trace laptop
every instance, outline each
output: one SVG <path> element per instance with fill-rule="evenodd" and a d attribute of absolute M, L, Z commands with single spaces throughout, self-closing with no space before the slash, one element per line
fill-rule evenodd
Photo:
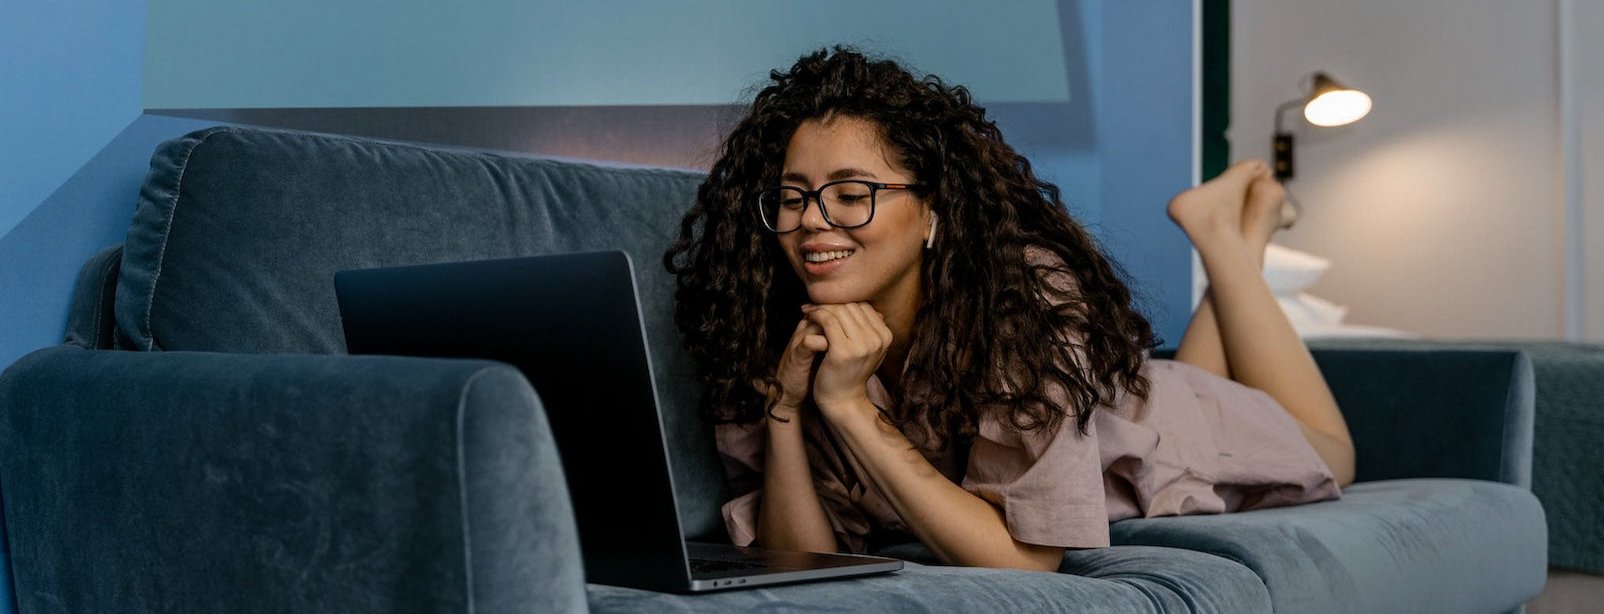
<path fill-rule="evenodd" d="M 575 514 L 588 582 L 665 592 L 698 592 L 892 572 L 903 568 L 901 560 L 860 555 L 790 552 L 686 541 L 682 532 L 661 414 L 631 260 L 623 251 L 610 251 L 345 271 L 335 274 L 337 298 L 349 353 L 490 359 L 518 367 L 539 393 L 558 448 Z"/>

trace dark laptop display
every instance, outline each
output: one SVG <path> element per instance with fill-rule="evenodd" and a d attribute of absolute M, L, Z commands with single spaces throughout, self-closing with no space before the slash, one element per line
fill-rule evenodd
<path fill-rule="evenodd" d="M 490 359 L 511 364 L 522 371 L 539 394 L 555 436 L 576 517 L 588 581 L 660 591 L 689 592 L 893 571 L 903 566 L 899 560 L 876 557 L 780 552 L 713 544 L 687 544 L 681 531 L 663 428 L 631 264 L 624 252 L 612 251 L 338 272 L 335 283 L 349 353 Z"/>

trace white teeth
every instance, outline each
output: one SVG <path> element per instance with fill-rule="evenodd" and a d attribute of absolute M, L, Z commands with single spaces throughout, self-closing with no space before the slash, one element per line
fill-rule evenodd
<path fill-rule="evenodd" d="M 807 262 L 818 263 L 844 258 L 852 254 L 853 250 L 837 250 L 839 251 L 815 252 L 805 254 L 804 258 Z"/>

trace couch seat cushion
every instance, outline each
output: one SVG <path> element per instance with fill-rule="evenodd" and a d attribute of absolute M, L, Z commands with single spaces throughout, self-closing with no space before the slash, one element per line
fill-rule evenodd
<path fill-rule="evenodd" d="M 1545 580 L 1546 538 L 1543 510 L 1529 491 L 1502 483 L 1457 479 L 1400 479 L 1355 484 L 1344 491 L 1343 499 L 1287 508 L 1269 509 L 1223 515 L 1134 519 L 1113 524 L 1113 543 L 1190 548 L 1242 562 L 1264 579 L 1276 612 L 1359 612 L 1464 613 L 1509 611 L 1539 593 Z"/>
<path fill-rule="evenodd" d="M 1219 557 L 1186 550 L 1133 546 L 1067 552 L 1061 573 L 938 566 L 909 562 L 903 570 L 887 575 L 694 595 L 677 595 L 592 584 L 586 588 L 592 613 L 633 612 L 671 613 L 676 612 L 813 611 L 824 612 L 1050 612 L 1059 611 L 1125 613 L 1173 611 L 1239 613 L 1270 612 L 1269 598 L 1262 583 L 1245 567 Z M 929 555 L 918 547 L 897 553 L 924 559 Z"/>

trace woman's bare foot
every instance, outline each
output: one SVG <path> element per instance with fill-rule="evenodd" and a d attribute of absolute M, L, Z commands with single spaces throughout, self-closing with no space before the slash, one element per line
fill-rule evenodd
<path fill-rule="evenodd" d="M 1286 189 L 1270 175 L 1256 177 L 1249 185 L 1242 216 L 1241 232 L 1262 267 L 1264 251 L 1274 233 L 1281 228 L 1283 204 L 1286 198 Z"/>
<path fill-rule="evenodd" d="M 1247 239 L 1244 227 L 1245 210 L 1250 188 L 1258 179 L 1271 177 L 1268 165 L 1258 159 L 1234 163 L 1216 178 L 1187 190 L 1174 197 L 1168 205 L 1167 212 L 1170 218 L 1185 231 L 1196 247 L 1206 237 L 1220 236 L 1227 234 Z"/>

